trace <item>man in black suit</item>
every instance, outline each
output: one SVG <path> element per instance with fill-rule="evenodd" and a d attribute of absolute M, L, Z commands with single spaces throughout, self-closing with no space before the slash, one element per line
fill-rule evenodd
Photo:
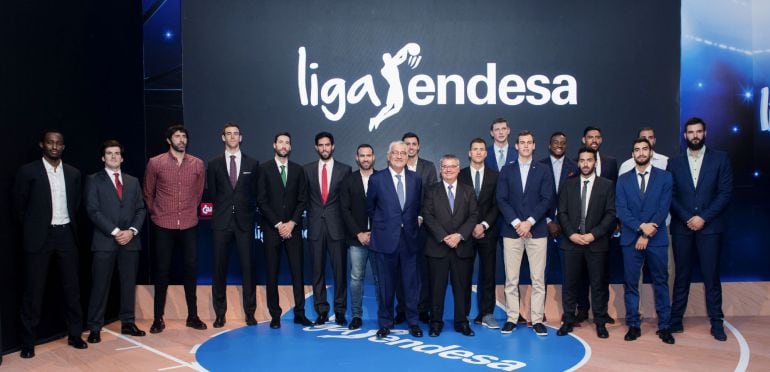
<path fill-rule="evenodd" d="M 562 289 L 563 306 L 565 310 L 563 322 L 556 335 L 563 336 L 572 331 L 577 315 L 568 309 L 575 309 L 579 289 L 575 287 L 581 277 L 588 276 L 590 283 L 594 320 L 598 338 L 607 338 L 609 335 L 605 325 L 608 320 L 607 312 L 609 293 L 606 271 L 610 236 L 616 225 L 615 192 L 614 183 L 602 177 L 598 177 L 595 171 L 596 151 L 588 147 L 584 147 L 579 150 L 578 164 L 582 176 L 566 180 L 560 191 L 559 197 L 558 218 L 563 233 L 566 238 L 562 243 L 565 280 Z"/>
<path fill-rule="evenodd" d="M 252 269 L 252 248 L 256 206 L 256 179 L 258 175 L 258 161 L 241 152 L 240 145 L 242 139 L 241 128 L 236 123 L 228 123 L 223 127 L 222 140 L 225 145 L 225 152 L 209 161 L 207 171 L 207 182 L 210 195 L 214 203 L 214 208 L 212 224 L 214 261 L 212 291 L 213 304 L 216 316 L 213 327 L 220 328 L 225 325 L 227 305 L 226 294 L 226 284 L 229 252 L 228 247 L 233 238 L 239 258 L 242 277 L 242 293 L 246 324 L 250 326 L 257 324 L 254 314 L 256 307 L 256 289 Z"/>
<path fill-rule="evenodd" d="M 468 324 L 467 309 L 474 253 L 471 237 L 478 218 L 478 210 L 475 193 L 471 186 L 457 181 L 460 165 L 459 159 L 453 155 L 444 155 L 440 161 L 442 182 L 436 183 L 427 188 L 424 199 L 422 214 L 428 235 L 425 247 L 433 293 L 429 335 L 434 338 L 441 333 L 444 324 L 443 320 L 444 306 L 448 276 L 451 276 L 454 307 L 454 326 L 456 331 L 466 336 L 471 336 L 475 334 Z"/>
<path fill-rule="evenodd" d="M 136 336 L 144 336 L 145 332 L 139 329 L 135 323 L 135 303 L 136 281 L 141 245 L 140 239 L 136 238 L 144 222 L 146 212 L 139 180 L 121 171 L 124 152 L 123 146 L 117 140 L 106 140 L 102 146 L 102 160 L 106 168 L 88 176 L 85 187 L 86 205 L 87 213 L 94 226 L 92 245 L 92 282 L 87 327 L 90 331 L 88 343 L 97 343 L 101 342 L 100 333 L 104 320 L 110 286 L 116 261 L 120 280 L 120 309 L 121 333 Z"/>
<path fill-rule="evenodd" d="M 478 208 L 478 212 L 470 241 L 474 251 L 478 253 L 479 267 L 477 297 L 478 313 L 473 322 L 492 329 L 498 329 L 499 325 L 494 317 L 494 309 L 496 301 L 495 287 L 496 259 L 496 249 L 498 236 L 497 217 L 499 213 L 495 195 L 498 173 L 495 169 L 485 166 L 485 160 L 487 156 L 487 144 L 482 138 L 476 138 L 471 141 L 468 154 L 470 161 L 470 165 L 459 172 L 458 181 L 473 188 Z M 471 306 L 470 289 L 473 280 L 469 280 L 466 303 L 466 315 L 469 315 Z M 472 278 L 473 264 L 470 264 L 468 277 Z"/>
<path fill-rule="evenodd" d="M 367 261 L 372 269 L 373 276 L 376 287 L 378 279 L 375 267 L 374 256 L 369 254 L 368 248 L 371 237 L 371 223 L 366 208 L 366 195 L 369 177 L 374 173 L 375 154 L 372 146 L 368 144 L 360 144 L 356 151 L 356 161 L 360 170 L 351 173 L 344 179 L 340 187 L 340 195 L 341 213 L 346 228 L 351 267 L 350 276 L 350 293 L 352 318 L 348 328 L 352 330 L 362 327 L 363 312 L 362 304 L 363 294 L 363 284 L 365 277 Z"/>
<path fill-rule="evenodd" d="M 270 327 L 275 330 L 281 327 L 280 318 L 282 311 L 279 305 L 278 286 L 278 271 L 280 266 L 281 248 L 285 246 L 291 272 L 294 302 L 294 323 L 309 326 L 314 324 L 306 318 L 304 308 L 303 250 L 301 233 L 302 229 L 302 214 L 305 208 L 307 196 L 307 182 L 305 174 L 301 166 L 288 160 L 291 150 L 291 135 L 285 131 L 275 135 L 273 145 L 275 156 L 273 160 L 262 163 L 259 168 L 257 195 L 257 201 L 262 217 L 261 228 L 264 234 L 264 243 L 267 271 L 266 280 L 267 302 L 271 318 Z"/>
<path fill-rule="evenodd" d="M 61 275 L 62 291 L 66 306 L 65 316 L 68 332 L 68 344 L 78 349 L 85 349 L 88 345 L 81 339 L 82 325 L 82 313 L 78 277 L 78 247 L 76 235 L 76 213 L 80 203 L 81 191 L 81 183 L 80 172 L 75 168 L 62 162 L 61 155 L 65 148 L 63 134 L 57 130 L 46 130 L 41 138 L 39 145 L 43 152 L 43 158 L 24 165 L 18 171 L 14 186 L 14 208 L 22 227 L 25 271 L 24 292 L 21 307 L 21 358 L 31 358 L 35 356 L 34 349 L 36 340 L 35 327 L 39 324 L 44 291 L 51 260 L 56 257 Z"/>
<path fill-rule="evenodd" d="M 350 166 L 336 160 L 332 157 L 334 150 L 334 136 L 327 132 L 320 132 L 315 137 L 315 148 L 320 160 L 305 164 L 304 169 L 308 183 L 307 190 L 308 194 L 307 201 L 308 238 L 313 256 L 313 282 L 314 306 L 317 314 L 316 325 L 325 324 L 329 319 L 329 304 L 327 299 L 325 273 L 327 251 L 330 257 L 334 278 L 334 304 L 335 322 L 339 325 L 346 325 L 347 285 L 347 250 L 344 243 L 345 234 L 339 199 L 339 190 L 341 182 L 351 171 Z"/>

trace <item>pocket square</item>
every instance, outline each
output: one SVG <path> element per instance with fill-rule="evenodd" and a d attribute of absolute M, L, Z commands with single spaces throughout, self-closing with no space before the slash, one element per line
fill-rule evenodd
<path fill-rule="evenodd" d="M 248 171 L 244 171 L 243 173 L 242 171 L 242 174 L 247 175 L 247 174 L 251 174 L 253 172 Z"/>

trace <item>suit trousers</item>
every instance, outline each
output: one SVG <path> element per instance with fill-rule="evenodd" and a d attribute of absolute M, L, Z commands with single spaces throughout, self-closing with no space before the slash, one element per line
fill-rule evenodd
<path fill-rule="evenodd" d="M 400 235 L 398 246 L 394 252 L 389 254 L 379 252 L 375 252 L 375 260 L 379 283 L 378 322 L 380 327 L 392 328 L 394 317 L 393 311 L 396 286 L 403 283 L 404 289 L 405 310 L 407 321 L 410 326 L 418 324 L 418 304 L 421 284 L 420 277 L 417 271 L 417 254 L 409 251 L 405 240 L 404 231 Z"/>
<path fill-rule="evenodd" d="M 170 282 L 171 262 L 175 248 L 181 248 L 184 257 L 183 262 L 183 281 L 185 296 L 188 312 L 188 319 L 197 316 L 197 297 L 196 293 L 197 279 L 197 226 L 186 229 L 166 229 L 155 225 L 155 246 L 156 268 L 154 304 L 154 318 L 162 318 L 164 313 L 168 286 Z"/>
<path fill-rule="evenodd" d="M 106 308 L 114 270 L 117 263 L 120 287 L 120 303 L 119 318 L 122 324 L 135 323 L 135 304 L 136 282 L 140 250 L 126 250 L 120 247 L 113 251 L 92 251 L 92 278 L 91 295 L 89 303 L 87 328 L 91 331 L 99 331 L 103 327 Z"/>
<path fill-rule="evenodd" d="M 55 258 L 59 268 L 61 285 L 66 308 L 64 315 L 69 336 L 79 336 L 83 329 L 83 318 L 80 300 L 78 263 L 79 259 L 78 250 L 70 224 L 49 227 L 44 245 L 39 252 L 25 252 L 25 284 L 20 311 L 21 325 L 21 337 L 22 347 L 33 347 L 36 341 L 36 334 L 35 329 L 40 321 L 44 291 L 51 260 Z"/>
<path fill-rule="evenodd" d="M 424 228 L 420 228 L 418 236 L 417 270 L 420 277 L 420 282 L 422 283 L 419 295 L 418 304 L 417 308 L 419 313 L 423 313 L 428 312 L 431 308 L 431 302 L 430 277 L 431 277 L 425 254 L 425 242 L 427 238 L 427 232 Z M 405 308 L 404 289 L 400 282 L 399 282 L 396 288 L 396 293 L 397 305 L 396 309 L 399 314 L 405 312 Z M 397 278 L 401 278 L 400 274 Z"/>
<path fill-rule="evenodd" d="M 481 317 L 485 315 L 494 313 L 496 301 L 496 286 L 495 277 L 496 273 L 497 243 L 498 238 L 496 233 L 494 236 L 486 236 L 481 239 L 472 239 L 479 262 L 478 266 L 477 291 L 477 299 L 478 315 Z M 471 294 L 472 280 L 468 280 L 468 287 L 466 303 L 466 315 L 469 315 L 471 308 Z M 473 278 L 473 262 L 468 266 L 468 278 Z"/>
<path fill-rule="evenodd" d="M 303 267 L 304 254 L 301 235 L 298 231 L 290 238 L 285 240 L 281 238 L 276 229 L 271 227 L 266 227 L 273 230 L 264 230 L 264 243 L 266 266 L 266 287 L 267 305 L 271 318 L 281 318 L 282 310 L 279 304 L 278 283 L 278 273 L 280 268 L 281 254 L 281 249 L 285 248 L 288 260 L 292 281 L 294 305 L 294 318 L 305 315 L 305 303 Z"/>
<path fill-rule="evenodd" d="M 313 285 L 314 307 L 317 314 L 329 314 L 330 307 L 327 299 L 326 280 L 326 262 L 327 252 L 331 260 L 331 264 L 334 280 L 334 310 L 335 314 L 345 314 L 347 306 L 347 246 L 343 240 L 333 240 L 329 235 L 325 229 L 318 240 L 309 240 L 310 247 L 313 258 Z"/>
<path fill-rule="evenodd" d="M 564 258 L 564 269 L 565 277 L 562 298 L 564 310 L 575 308 L 582 292 L 582 279 L 587 277 L 590 283 L 590 290 L 594 321 L 597 325 L 606 323 L 608 319 L 607 311 L 609 298 L 609 290 L 607 276 L 605 272 L 607 268 L 608 251 L 593 252 L 586 248 L 563 250 Z M 563 318 L 564 322 L 571 323 L 576 322 L 576 313 L 565 311 Z"/>
<path fill-rule="evenodd" d="M 462 258 L 457 255 L 455 250 L 451 250 L 445 257 L 438 258 L 434 257 L 426 257 L 431 275 L 431 288 L 434 289 L 432 293 L 431 324 L 443 326 L 444 306 L 448 281 L 451 279 L 454 307 L 454 325 L 456 326 L 468 323 L 467 314 L 467 300 L 470 296 L 471 269 L 468 268 L 473 265 L 473 257 Z"/>
<path fill-rule="evenodd" d="M 547 251 L 547 238 L 537 238 L 529 239 L 515 238 L 517 239 L 503 237 L 503 253 L 506 279 L 504 289 L 506 304 L 507 321 L 516 323 L 520 314 L 519 303 L 519 291 L 518 287 L 523 255 L 526 251 L 529 263 L 530 277 L 532 284 L 532 290 L 530 308 L 530 318 L 533 324 L 543 323 L 545 296 L 545 271 Z"/>
<path fill-rule="evenodd" d="M 639 304 L 640 298 L 638 285 L 643 263 L 647 266 L 651 275 L 654 292 L 655 305 L 658 318 L 658 329 L 669 329 L 671 307 L 670 302 L 668 283 L 668 246 L 649 246 L 643 250 L 637 250 L 634 245 L 622 246 L 624 270 L 624 297 L 626 309 L 626 324 L 630 327 L 640 327 Z"/>
<path fill-rule="evenodd" d="M 672 303 L 671 326 L 681 326 L 684 314 L 686 310 L 691 283 L 693 255 L 697 254 L 705 288 L 706 310 L 712 324 L 721 326 L 724 315 L 722 311 L 722 291 L 719 270 L 719 257 L 721 253 L 720 242 L 720 234 L 705 234 L 697 233 L 689 235 L 673 234 L 673 250 L 675 261 L 675 278 Z"/>
<path fill-rule="evenodd" d="M 225 316 L 227 309 L 226 288 L 229 263 L 229 250 L 230 242 L 234 241 L 239 261 L 242 279 L 242 299 L 245 315 L 254 315 L 256 308 L 256 287 L 252 267 L 255 262 L 252 258 L 253 236 L 253 230 L 242 231 L 238 226 L 233 215 L 226 229 L 213 229 L 213 272 L 212 289 L 213 307 L 217 316 Z"/>

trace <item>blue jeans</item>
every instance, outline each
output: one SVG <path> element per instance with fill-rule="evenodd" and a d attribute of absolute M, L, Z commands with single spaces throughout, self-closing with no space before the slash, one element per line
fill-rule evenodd
<path fill-rule="evenodd" d="M 366 275 L 366 271 L 367 261 L 369 261 L 373 276 L 375 287 L 378 285 L 378 278 L 376 269 L 373 261 L 374 257 L 370 255 L 368 248 L 361 246 L 350 246 L 349 253 L 349 260 L 351 265 L 350 274 L 350 281 L 349 288 L 351 299 L 351 307 L 352 317 L 356 317 L 363 318 L 363 312 L 362 306 L 363 298 L 363 286 Z M 376 289 L 374 293 L 378 293 Z"/>

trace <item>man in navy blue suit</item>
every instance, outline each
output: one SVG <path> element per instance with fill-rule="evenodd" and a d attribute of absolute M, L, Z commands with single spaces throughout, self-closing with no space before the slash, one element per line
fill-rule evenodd
<path fill-rule="evenodd" d="M 494 143 L 487 148 L 487 153 L 490 155 L 485 158 L 485 166 L 498 172 L 500 172 L 503 166 L 515 160 L 517 155 L 515 149 L 509 143 L 510 128 L 506 119 L 502 118 L 496 118 L 490 126 L 490 134 Z"/>
<path fill-rule="evenodd" d="M 667 166 L 673 178 L 671 213 L 672 218 L 670 226 L 675 264 L 675 276 L 671 316 L 671 331 L 675 333 L 683 331 L 683 316 L 686 310 L 691 280 L 691 257 L 697 253 L 705 288 L 707 313 L 710 319 L 712 336 L 719 341 L 726 341 L 726 335 L 723 327 L 722 294 L 719 272 L 720 239 L 727 223 L 725 213 L 731 199 L 733 175 L 729 159 L 726 153 L 705 147 L 706 132 L 705 123 L 702 119 L 694 117 L 687 120 L 684 125 L 684 138 L 687 144 L 686 152 L 672 159 Z"/>
<path fill-rule="evenodd" d="M 665 344 L 675 344 L 670 331 L 670 302 L 668 286 L 668 235 L 665 230 L 665 223 L 671 200 L 672 179 L 670 173 L 652 166 L 652 145 L 646 138 L 639 138 L 633 141 L 632 155 L 636 165 L 632 170 L 621 175 L 616 186 L 616 207 L 617 215 L 622 222 L 621 240 L 624 268 L 626 323 L 629 329 L 624 338 L 627 342 L 635 340 L 641 335 L 639 311 L 639 281 L 642 265 L 646 261 L 652 277 L 658 321 L 658 335 Z"/>
<path fill-rule="evenodd" d="M 410 334 L 414 337 L 422 337 L 422 331 L 418 325 L 419 321 L 417 307 L 421 285 L 417 267 L 418 235 L 419 230 L 418 217 L 421 207 L 422 184 L 419 176 L 414 172 L 406 169 L 407 151 L 405 143 L 401 141 L 395 141 L 390 144 L 387 156 L 389 168 L 371 175 L 367 192 L 367 209 L 371 222 L 370 250 L 374 252 L 379 281 L 378 314 L 379 329 L 376 334 L 378 338 L 386 337 L 393 326 L 394 298 L 396 283 L 396 275 L 400 274 L 400 281 L 403 286 L 405 296 L 406 314 Z"/>

